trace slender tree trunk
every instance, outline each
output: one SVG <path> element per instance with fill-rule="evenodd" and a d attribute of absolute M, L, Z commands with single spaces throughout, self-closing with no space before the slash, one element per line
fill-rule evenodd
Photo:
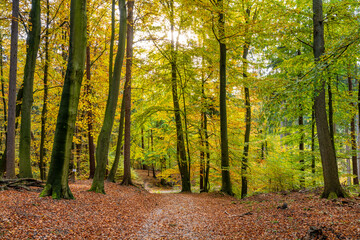
<path fill-rule="evenodd" d="M 300 132 L 299 150 L 300 160 L 299 159 L 300 167 L 300 172 L 301 170 L 300 177 L 300 188 L 304 188 L 305 186 L 305 180 L 304 173 L 305 169 L 304 162 L 304 127 L 303 108 L 301 104 L 299 106 L 299 111 L 300 115 L 298 119 L 298 121 Z"/>
<path fill-rule="evenodd" d="M 204 141 L 205 143 L 204 134 L 204 119 L 203 121 L 204 115 L 204 109 L 201 113 L 201 124 L 199 133 L 200 139 L 200 172 L 199 170 L 200 178 L 199 184 L 200 186 L 200 192 L 204 192 L 204 188 L 205 172 L 205 146 Z"/>
<path fill-rule="evenodd" d="M 105 193 L 104 186 L 104 181 L 109 148 L 110 141 L 110 137 L 113 125 L 116 109 L 118 98 L 120 82 L 120 78 L 123 60 L 125 51 L 126 33 L 126 9 L 125 0 L 119 0 L 120 22 L 118 48 L 115 61 L 114 70 L 111 80 L 109 84 L 109 91 L 104 120 L 100 134 L 98 138 L 96 152 L 96 160 L 97 164 L 93 181 L 90 191 L 101 193 Z"/>
<path fill-rule="evenodd" d="M 5 133 L 5 150 L 6 148 L 6 135 L 7 129 L 6 125 L 7 121 L 7 113 L 6 109 L 7 107 L 5 98 L 4 81 L 3 62 L 3 36 L 0 32 L 0 71 L 1 77 L 0 75 L 1 85 L 1 89 L 2 97 L 1 95 L 3 106 L 4 122 L 3 126 L 3 130 Z M 5 152 L 1 154 L 0 163 L 0 180 L 4 171 L 5 173 L 6 167 L 6 162 L 5 160 L 6 152 Z M 2 138 L 3 138 L 1 133 L 1 144 L 2 142 Z"/>
<path fill-rule="evenodd" d="M 334 130 L 333 113 L 333 101 L 331 85 L 330 78 L 328 84 L 328 103 L 329 125 L 329 130 L 332 144 L 334 149 L 335 149 Z"/>
<path fill-rule="evenodd" d="M 16 117 L 15 119 L 16 105 L 16 88 L 17 66 L 17 62 L 18 40 L 18 27 L 19 5 L 19 0 L 13 0 L 12 9 L 11 35 L 10 65 L 9 82 L 8 107 L 8 115 L 7 134 L 6 157 L 6 178 L 11 179 L 15 178 L 15 125 Z"/>
<path fill-rule="evenodd" d="M 150 133 L 151 147 L 151 151 L 154 152 L 154 146 L 153 135 L 153 131 L 151 128 Z M 152 168 L 153 178 L 156 178 L 155 169 L 156 162 L 154 161 L 156 161 L 155 158 L 152 162 Z"/>
<path fill-rule="evenodd" d="M 55 199 L 64 198 L 73 198 L 73 196 L 68 185 L 69 165 L 71 154 L 72 143 L 79 100 L 80 92 L 84 69 L 86 53 L 86 0 L 71 0 L 70 19 L 70 41 L 68 67 L 67 68 L 61 100 L 55 133 L 54 142 L 49 173 L 46 185 L 40 196 L 51 196 Z"/>
<path fill-rule="evenodd" d="M 131 144 L 131 82 L 133 50 L 133 40 L 134 30 L 133 25 L 134 23 L 133 16 L 134 0 L 128 0 L 128 11 L 127 30 L 127 34 L 126 67 L 126 73 L 125 90 L 124 92 L 125 96 L 124 100 L 125 102 L 124 107 L 125 105 L 125 122 L 124 145 L 124 174 L 123 178 L 122 185 L 132 185 L 131 174 L 131 158 L 130 154 L 131 154 L 130 150 Z"/>
<path fill-rule="evenodd" d="M 311 156 L 311 169 L 313 176 L 315 173 L 315 139 L 315 128 L 316 124 L 315 117 L 315 107 L 314 103 L 312 107 L 311 122 Z M 314 185 L 315 185 L 315 180 L 314 183 L 313 181 Z"/>
<path fill-rule="evenodd" d="M 86 77 L 87 81 L 85 86 L 86 88 L 88 111 L 86 112 L 87 118 L 87 126 L 88 130 L 87 132 L 88 138 L 89 160 L 89 179 L 93 179 L 94 178 L 95 170 L 95 152 L 94 139 L 92 134 L 93 130 L 93 121 L 92 104 L 90 98 L 92 95 L 92 86 L 90 82 L 91 78 L 90 59 L 90 45 L 89 43 L 86 49 Z"/>
<path fill-rule="evenodd" d="M 124 129 L 125 109 L 125 94 L 123 94 L 122 102 L 121 106 L 120 115 L 120 122 L 119 126 L 118 137 L 117 141 L 115 158 L 111 169 L 109 174 L 107 178 L 107 181 L 111 182 L 115 182 L 115 177 L 118 167 L 120 159 L 121 151 L 123 147 L 123 142 L 122 144 Z"/>
<path fill-rule="evenodd" d="M 46 137 L 46 129 L 47 113 L 47 109 L 48 87 L 48 72 L 50 60 L 49 53 L 49 33 L 50 15 L 50 11 L 49 0 L 46 0 L 46 20 L 45 41 L 45 60 L 44 73 L 44 77 L 43 81 L 44 85 L 43 106 L 41 116 L 41 130 L 40 151 L 40 158 L 39 162 L 40 176 L 41 180 L 45 180 L 46 178 L 46 172 L 45 157 L 46 151 L 45 147 Z"/>
<path fill-rule="evenodd" d="M 171 63 L 172 81 L 171 79 L 172 85 L 172 91 L 174 110 L 175 119 L 177 136 L 177 144 L 178 164 L 182 182 L 182 192 L 191 192 L 190 171 L 187 160 L 186 153 L 183 129 L 178 96 L 177 89 L 177 75 L 176 71 L 177 67 L 177 55 L 175 50 L 174 29 L 174 1 L 172 0 L 170 2 L 170 11 L 171 33 Z"/>
<path fill-rule="evenodd" d="M 352 168 L 353 172 L 352 173 L 355 177 L 354 176 L 353 181 L 354 185 L 358 185 L 359 183 L 358 174 L 357 155 L 357 151 L 356 132 L 356 128 L 355 124 L 356 118 L 356 114 L 354 114 L 351 119 L 351 125 L 350 123 L 351 129 L 351 148 L 352 164 Z M 353 94 L 353 87 L 352 80 L 350 76 L 348 76 L 348 87 L 350 96 L 354 95 Z M 355 105 L 352 101 L 350 104 L 351 109 L 355 107 Z"/>
<path fill-rule="evenodd" d="M 204 117 L 204 128 L 206 151 L 206 163 L 205 170 L 204 187 L 204 192 L 208 192 L 210 188 L 209 178 L 210 166 L 210 151 L 209 140 L 207 124 L 207 115 L 205 112 Z"/>
<path fill-rule="evenodd" d="M 31 163 L 31 110 L 33 102 L 33 87 L 35 67 L 38 49 L 39 48 L 40 38 L 41 25 L 40 20 L 40 0 L 32 0 L 32 7 L 30 13 L 30 22 L 31 26 L 29 34 L 27 41 L 27 53 L 24 74 L 24 81 L 23 100 L 21 110 L 20 144 L 19 153 L 19 174 L 20 178 L 32 178 Z"/>
<path fill-rule="evenodd" d="M 219 64 L 220 68 L 220 120 L 221 142 L 221 162 L 222 180 L 222 184 L 221 191 L 226 193 L 230 195 L 233 195 L 230 177 L 229 155 L 228 146 L 227 121 L 226 98 L 226 57 L 227 51 L 225 41 L 225 17 L 223 4 L 223 0 L 218 0 L 217 3 L 219 10 L 219 21 L 218 19 L 219 31 L 218 36 L 220 48 L 220 60 Z"/>
<path fill-rule="evenodd" d="M 245 110 L 246 108 L 245 123 L 244 148 L 242 160 L 242 173 L 241 180 L 242 184 L 241 191 L 241 198 L 245 198 L 247 196 L 248 188 L 247 170 L 248 166 L 248 161 L 250 136 L 251 124 L 251 114 L 250 93 L 249 88 L 245 86 L 244 88 L 245 98 Z M 245 42 L 243 49 L 243 54 L 242 58 L 243 64 L 243 78 L 245 85 L 248 77 L 247 74 L 248 65 L 247 60 L 250 44 L 250 38 L 248 26 L 249 22 L 250 15 L 250 11 L 249 7 L 246 11 Z"/>
<path fill-rule="evenodd" d="M 338 169 L 335 150 L 332 143 L 327 120 L 325 94 L 325 81 L 321 78 L 319 73 L 315 85 L 316 86 L 315 107 L 315 116 L 320 150 L 323 169 L 324 183 L 324 191 L 321 197 L 326 198 L 343 197 L 346 195 L 340 184 L 338 174 Z M 322 4 L 322 0 L 313 0 L 313 13 L 314 35 L 313 44 L 314 58 L 316 63 L 320 62 L 320 58 L 324 53 L 325 49 L 323 15 Z"/>
<path fill-rule="evenodd" d="M 7 107 L 6 103 L 5 94 L 4 77 L 3 66 L 3 36 L 0 32 L 0 70 L 1 74 L 0 78 L 1 82 L 1 89 L 2 97 L 1 95 L 3 105 L 4 123 L 3 128 L 3 130 L 6 134 L 7 130 L 6 124 L 7 120 L 7 112 L 6 107 Z M 2 141 L 2 134 L 1 136 L 1 143 Z M 1 167 L 0 165 L 0 169 L 5 167 Z M 2 172 L 1 169 L 0 172 Z M 6 141 L 6 136 L 5 139 Z M 6 143 L 5 144 L 6 146 Z"/>

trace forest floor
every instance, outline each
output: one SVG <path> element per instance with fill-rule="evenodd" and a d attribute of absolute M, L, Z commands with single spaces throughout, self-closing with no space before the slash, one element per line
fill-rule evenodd
<path fill-rule="evenodd" d="M 69 184 L 76 200 L 54 200 L 49 197 L 39 198 L 39 192 L 33 191 L 18 191 L 12 190 L 0 191 L 0 239 L 360 239 L 360 198 L 340 199 L 332 201 L 319 198 L 318 193 L 307 192 L 279 193 L 260 194 L 241 200 L 218 193 L 185 194 L 181 193 L 164 193 L 158 194 L 150 193 L 143 188 L 121 186 L 116 183 L 105 183 L 106 195 L 86 191 L 91 187 L 91 180 L 82 180 Z"/>

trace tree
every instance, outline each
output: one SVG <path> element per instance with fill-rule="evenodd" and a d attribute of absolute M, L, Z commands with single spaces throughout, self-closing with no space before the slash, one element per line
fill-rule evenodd
<path fill-rule="evenodd" d="M 24 75 L 23 101 L 21 107 L 21 124 L 20 131 L 19 168 L 19 176 L 22 178 L 32 178 L 31 163 L 31 154 L 30 150 L 31 142 L 31 109 L 33 102 L 33 93 L 34 73 L 36 64 L 36 60 L 39 46 L 41 25 L 40 20 L 40 0 L 32 0 L 32 7 L 30 13 L 30 30 L 27 41 L 27 52 L 25 68 Z"/>
<path fill-rule="evenodd" d="M 134 26 L 133 28 L 134 23 L 133 16 L 134 0 L 128 0 L 128 8 L 127 31 L 127 37 L 126 60 L 126 78 L 124 86 L 124 94 L 125 96 L 123 100 L 125 109 L 125 123 L 124 146 L 124 174 L 123 178 L 122 185 L 132 185 L 131 176 L 131 166 L 130 155 L 131 133 L 131 81 L 133 53 L 133 44 Z"/>
<path fill-rule="evenodd" d="M 17 66 L 17 62 L 18 40 L 18 27 L 19 5 L 19 0 L 13 0 L 12 11 L 11 36 L 10 68 L 9 79 L 8 109 L 8 122 L 7 129 L 6 160 L 6 178 L 10 179 L 15 178 L 15 131 L 16 93 L 16 88 Z"/>
<path fill-rule="evenodd" d="M 97 164 L 93 181 L 90 190 L 99 193 L 105 193 L 104 186 L 104 180 L 106 167 L 109 148 L 110 139 L 118 98 L 121 72 L 125 49 L 126 33 L 126 9 L 125 0 L 119 0 L 120 20 L 119 39 L 118 44 L 118 48 L 115 61 L 114 67 L 114 71 L 111 77 L 111 81 L 109 83 L 109 91 L 108 98 L 106 106 L 105 115 L 103 123 L 100 134 L 98 138 L 96 150 L 96 162 Z"/>
<path fill-rule="evenodd" d="M 219 11 L 218 18 L 219 16 L 218 25 L 219 28 L 218 33 L 218 38 L 220 49 L 220 60 L 219 64 L 220 68 L 220 120 L 221 142 L 221 164 L 222 180 L 222 184 L 221 191 L 226 193 L 230 195 L 233 195 L 230 177 L 229 155 L 228 146 L 227 121 L 226 98 L 226 55 L 227 51 L 225 41 L 226 41 L 225 32 L 225 15 L 224 11 L 223 0 L 218 0 L 217 4 Z"/>
<path fill-rule="evenodd" d="M 335 150 L 332 143 L 327 119 L 325 95 L 325 82 L 321 75 L 321 68 L 318 66 L 316 74 L 315 90 L 316 92 L 314 104 L 315 106 L 315 117 L 322 164 L 324 181 L 324 190 L 321 196 L 324 198 L 345 197 L 346 195 L 340 184 L 338 174 L 338 169 Z M 313 50 L 315 62 L 320 66 L 321 64 L 321 57 L 325 52 L 323 8 L 322 0 L 313 0 Z"/>
<path fill-rule="evenodd" d="M 40 152 L 40 158 L 39 163 L 40 173 L 40 177 L 43 181 L 44 180 L 46 179 L 45 156 L 46 152 L 45 151 L 46 127 L 46 122 L 47 118 L 46 116 L 48 109 L 47 103 L 48 95 L 48 86 L 49 64 L 50 60 L 49 53 L 49 36 L 50 14 L 50 7 L 49 0 L 46 0 L 46 19 L 45 42 L 45 50 L 44 48 L 45 54 L 44 76 L 43 80 L 44 86 L 43 104 L 43 108 L 41 114 L 41 129 Z"/>
<path fill-rule="evenodd" d="M 50 167 L 47 182 L 40 196 L 51 196 L 55 199 L 65 198 L 70 200 L 73 196 L 68 185 L 69 164 L 71 155 L 71 150 L 77 112 L 78 102 L 79 104 L 80 91 L 83 75 L 85 62 L 86 48 L 86 25 L 87 21 L 86 16 L 86 0 L 71 0 L 70 17 L 70 38 L 69 55 L 68 62 L 60 105 L 56 127 Z"/>
<path fill-rule="evenodd" d="M 170 59 L 171 67 L 171 85 L 173 102 L 175 119 L 176 128 L 178 159 L 178 165 L 181 177 L 182 183 L 182 192 L 191 192 L 190 171 L 189 165 L 186 156 L 185 144 L 180 109 L 177 85 L 177 53 L 175 48 L 174 29 L 175 25 L 174 18 L 174 1 L 170 0 L 169 6 L 170 10 L 171 37 L 171 61 Z"/>

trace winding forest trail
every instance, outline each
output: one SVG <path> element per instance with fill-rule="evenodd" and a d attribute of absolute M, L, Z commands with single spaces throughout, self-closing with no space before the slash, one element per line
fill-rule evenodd
<path fill-rule="evenodd" d="M 152 194 L 142 188 L 130 186 L 122 186 L 117 183 L 105 183 L 106 195 L 86 191 L 91 187 L 91 180 L 80 180 L 69 185 L 76 199 L 72 200 L 54 200 L 49 197 L 39 198 L 39 192 L 7 190 L 0 192 L 0 239 L 308 239 L 310 227 L 319 231 L 319 238 L 325 236 L 329 239 L 360 239 L 360 198 L 344 199 L 333 201 L 319 199 L 318 193 L 276 193 L 262 194 L 241 200 L 218 193 L 186 194 L 182 193 L 166 194 Z M 277 208 L 286 202 L 289 208 L 283 209 Z"/>

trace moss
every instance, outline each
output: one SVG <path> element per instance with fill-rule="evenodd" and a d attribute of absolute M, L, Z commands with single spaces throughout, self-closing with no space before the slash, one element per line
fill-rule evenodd
<path fill-rule="evenodd" d="M 327 199 L 331 200 L 339 198 L 338 197 L 338 195 L 334 192 L 330 192 L 330 193 L 327 198 Z"/>

